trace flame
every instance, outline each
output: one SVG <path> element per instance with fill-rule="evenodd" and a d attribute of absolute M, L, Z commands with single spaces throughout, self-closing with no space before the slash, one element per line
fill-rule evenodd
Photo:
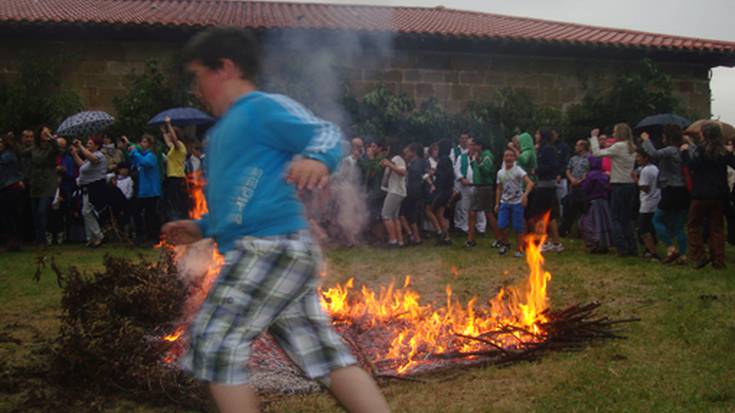
<path fill-rule="evenodd" d="M 429 355 L 438 353 L 469 352 L 488 347 L 483 343 L 466 337 L 479 337 L 497 347 L 514 348 L 520 344 L 543 341 L 545 337 L 543 326 L 548 320 L 546 314 L 548 308 L 547 287 L 551 279 L 550 273 L 543 270 L 544 261 L 540 248 L 547 237 L 543 233 L 527 236 L 524 242 L 529 275 L 525 283 L 498 291 L 494 298 L 484 302 L 474 296 L 464 305 L 453 294 L 451 285 L 446 285 L 443 304 L 422 304 L 420 294 L 411 288 L 411 276 L 406 275 L 401 287 L 396 288 L 394 281 L 375 290 L 363 285 L 358 289 L 353 278 L 327 289 L 320 289 L 320 302 L 324 310 L 330 314 L 335 325 L 361 326 L 363 331 L 378 326 L 388 335 L 386 348 L 378 355 L 379 361 L 391 362 L 397 374 L 404 374 L 422 363 L 427 363 Z M 217 277 L 225 259 L 214 247 L 210 264 L 199 286 L 187 303 L 188 316 L 195 314 Z M 188 179 L 194 205 L 190 213 L 193 219 L 207 212 L 201 175 Z M 187 329 L 185 322 L 172 333 L 161 338 L 167 342 L 176 343 Z M 171 350 L 162 360 L 167 363 L 174 362 L 177 356 Z M 455 279 L 460 273 L 453 265 L 450 271 Z"/>
<path fill-rule="evenodd" d="M 452 265 L 450 271 L 451 274 L 453 278 L 458 278 L 459 276 L 459 272 L 458 268 L 454 265 Z"/>
<path fill-rule="evenodd" d="M 186 179 L 192 204 L 189 213 L 190 218 L 195 219 L 200 219 L 203 215 L 208 213 L 208 208 L 204 192 L 204 187 L 206 186 L 206 182 L 201 171 L 197 171 L 188 175 Z"/>

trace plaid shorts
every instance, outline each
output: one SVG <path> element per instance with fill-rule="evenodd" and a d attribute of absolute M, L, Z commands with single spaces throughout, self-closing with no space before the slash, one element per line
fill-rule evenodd
<path fill-rule="evenodd" d="M 317 278 L 316 273 L 320 255 L 307 230 L 287 236 L 258 238 L 245 237 L 238 241 L 235 248 L 225 255 L 225 264 L 198 313 L 189 327 L 187 334 L 189 345 L 187 352 L 179 359 L 179 366 L 200 380 L 231 385 L 249 383 L 247 367 L 251 343 L 262 332 L 267 330 L 291 359 L 312 379 L 326 378 L 332 370 L 356 364 L 355 359 L 336 331 L 331 327 L 330 318 L 322 309 L 316 291 Z"/>

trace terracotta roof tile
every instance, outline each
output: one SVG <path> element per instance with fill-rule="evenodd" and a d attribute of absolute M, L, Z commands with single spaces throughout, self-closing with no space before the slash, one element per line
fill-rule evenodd
<path fill-rule="evenodd" d="M 294 28 L 372 31 L 390 31 L 408 34 L 422 34 L 461 38 L 518 40 L 602 46 L 627 47 L 735 54 L 735 42 L 708 40 L 581 25 L 442 8 L 393 7 L 219 0 L 1 0 L 0 5 L 0 23 L 32 23 L 49 24 L 60 23 L 122 25 L 140 25 L 195 28 L 216 25 L 229 25 L 252 28 Z"/>

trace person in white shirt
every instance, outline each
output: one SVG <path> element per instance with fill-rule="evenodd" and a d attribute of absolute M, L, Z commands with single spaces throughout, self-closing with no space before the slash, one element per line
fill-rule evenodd
<path fill-rule="evenodd" d="M 661 259 L 657 252 L 654 236 L 653 217 L 661 197 L 661 192 L 658 185 L 659 171 L 657 167 L 651 163 L 651 157 L 643 148 L 639 148 L 636 152 L 636 161 L 641 168 L 638 174 L 632 175 L 637 181 L 640 194 L 640 203 L 638 221 L 638 233 L 643 242 L 646 251 L 644 258 L 660 262 Z"/>
<path fill-rule="evenodd" d="M 403 199 L 407 196 L 406 179 L 407 172 L 405 160 L 397 154 L 389 160 L 384 158 L 380 164 L 384 169 L 384 174 L 381 189 L 388 193 L 385 197 L 381 214 L 389 239 L 389 247 L 402 247 L 404 243 L 400 219 L 400 210 Z"/>

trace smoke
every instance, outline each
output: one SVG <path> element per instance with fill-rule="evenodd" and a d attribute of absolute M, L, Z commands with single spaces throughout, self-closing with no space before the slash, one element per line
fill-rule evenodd
<path fill-rule="evenodd" d="M 384 32 L 330 31 L 305 30 L 271 31 L 262 38 L 263 61 L 260 81 L 266 91 L 284 94 L 298 101 L 320 117 L 338 124 L 349 139 L 353 123 L 343 101 L 354 83 L 363 81 L 366 72 L 387 67 L 393 52 L 394 33 Z M 342 161 L 326 191 L 305 194 L 303 198 L 312 230 L 318 240 L 351 245 L 359 244 L 369 217 L 366 201 L 367 195 L 355 163 Z M 388 9 L 380 21 L 393 22 L 392 11 Z M 344 141 L 344 156 L 350 155 L 349 142 Z"/>

